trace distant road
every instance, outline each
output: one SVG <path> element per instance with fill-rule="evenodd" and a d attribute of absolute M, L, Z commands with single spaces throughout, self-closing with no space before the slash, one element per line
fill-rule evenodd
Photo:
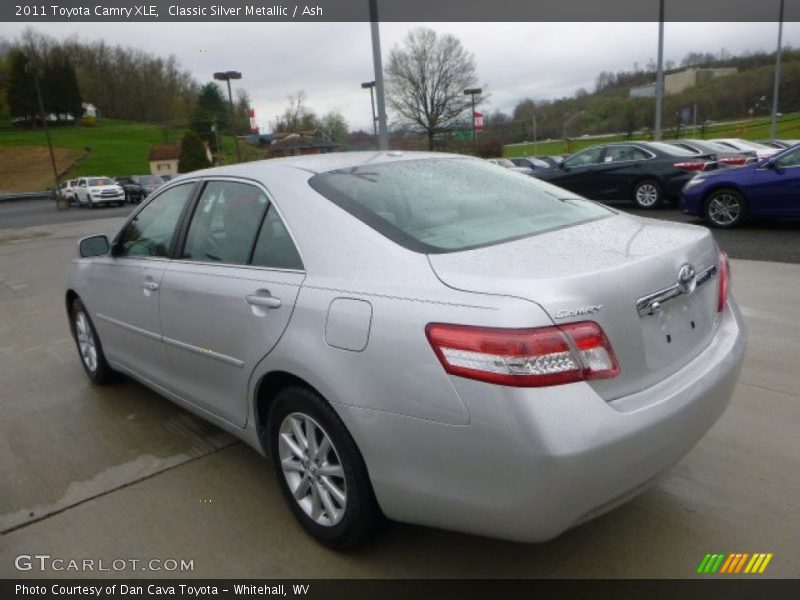
<path fill-rule="evenodd" d="M 733 258 L 793 263 L 800 264 L 800 220 L 781 222 L 753 222 L 734 230 L 712 230 L 719 246 Z M 0 230 L 14 228 L 44 225 L 114 217 L 124 217 L 131 213 L 135 205 L 127 204 L 122 207 L 88 209 L 73 207 L 68 210 L 59 211 L 51 200 L 24 200 L 12 202 L 0 203 Z M 669 207 L 653 211 L 636 209 L 630 201 L 608 202 L 617 209 L 633 214 L 657 219 L 697 224 L 702 224 L 698 219 L 683 215 L 676 209 Z"/>
<path fill-rule="evenodd" d="M 101 207 L 93 209 L 73 207 L 67 210 L 58 210 L 52 200 L 22 200 L 0 203 L 0 230 L 4 229 L 26 227 L 114 217 L 122 217 L 130 214 L 136 205 L 126 204 L 121 207 Z"/>

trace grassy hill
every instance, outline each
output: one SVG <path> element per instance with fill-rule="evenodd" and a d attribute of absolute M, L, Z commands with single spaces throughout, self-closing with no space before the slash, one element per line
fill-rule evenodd
<path fill-rule="evenodd" d="M 148 151 L 153 144 L 178 143 L 185 131 L 177 128 L 167 132 L 155 125 L 110 119 L 99 119 L 94 127 L 74 126 L 53 127 L 50 131 L 54 146 L 57 150 L 57 165 L 59 172 L 67 171 L 66 176 L 101 175 L 113 176 L 149 173 Z M 0 190 L 11 191 L 38 191 L 53 185 L 52 170 L 46 148 L 46 139 L 42 129 L 21 129 L 12 127 L 7 121 L 0 121 Z M 224 136 L 222 142 L 226 163 L 233 162 L 234 152 L 232 137 Z M 246 159 L 253 159 L 257 153 L 256 149 L 246 143 L 242 145 Z M 84 158 L 70 168 L 76 156 L 86 154 Z M 31 148 L 44 148 L 44 154 L 31 153 Z"/>
<path fill-rule="evenodd" d="M 622 134 L 613 136 L 593 136 L 589 138 L 572 139 L 568 143 L 563 140 L 550 140 L 538 142 L 535 148 L 532 142 L 505 145 L 502 154 L 507 157 L 518 157 L 534 155 L 558 155 L 569 154 L 590 146 L 604 143 L 652 139 L 646 135 L 634 135 L 631 139 Z M 698 126 L 696 131 L 691 127 L 681 129 L 680 138 L 710 139 L 715 138 L 737 138 L 755 140 L 769 138 L 770 121 L 767 117 L 708 126 L 703 132 Z M 777 131 L 778 139 L 800 139 L 800 112 L 779 117 Z M 663 139 L 671 139 L 675 137 L 673 131 L 665 129 L 663 133 Z"/>

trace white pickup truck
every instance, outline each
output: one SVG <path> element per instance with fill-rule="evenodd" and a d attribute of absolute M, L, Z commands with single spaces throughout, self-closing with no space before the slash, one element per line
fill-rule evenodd
<path fill-rule="evenodd" d="M 99 176 L 97 177 L 83 177 L 78 180 L 77 184 L 73 187 L 77 201 L 80 206 L 86 205 L 90 208 L 103 204 L 115 204 L 121 207 L 125 201 L 125 194 L 123 188 L 117 184 L 109 177 Z"/>

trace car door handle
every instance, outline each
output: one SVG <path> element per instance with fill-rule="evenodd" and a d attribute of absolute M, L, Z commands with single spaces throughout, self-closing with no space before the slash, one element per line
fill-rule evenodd
<path fill-rule="evenodd" d="M 281 300 L 273 296 L 271 296 L 267 291 L 266 293 L 246 295 L 245 299 L 249 304 L 274 309 L 281 308 Z"/>
<path fill-rule="evenodd" d="M 142 287 L 147 290 L 153 291 L 157 291 L 159 288 L 159 284 L 155 282 L 151 281 L 146 281 L 142 282 Z"/>

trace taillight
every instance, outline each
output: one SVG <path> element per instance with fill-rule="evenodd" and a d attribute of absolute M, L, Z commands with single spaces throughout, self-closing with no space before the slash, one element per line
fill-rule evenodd
<path fill-rule="evenodd" d="M 615 377 L 620 371 L 609 341 L 598 324 L 588 321 L 558 326 L 524 329 L 491 328 L 433 323 L 426 326 L 426 336 L 446 372 L 450 374 L 491 383 L 520 387 L 536 387 L 556 385 L 591 379 Z"/>
<path fill-rule="evenodd" d="M 728 257 L 725 252 L 719 252 L 719 280 L 718 297 L 717 312 L 723 312 L 727 299 L 729 280 L 729 266 Z"/>
<path fill-rule="evenodd" d="M 748 158 L 744 156 L 734 156 L 730 157 L 724 157 L 719 159 L 719 162 L 722 163 L 733 166 L 741 166 L 747 164 Z"/>
<path fill-rule="evenodd" d="M 690 171 L 704 171 L 708 164 L 707 162 L 697 161 L 687 161 L 683 162 L 678 162 L 673 164 L 673 167 L 683 170 Z"/>

